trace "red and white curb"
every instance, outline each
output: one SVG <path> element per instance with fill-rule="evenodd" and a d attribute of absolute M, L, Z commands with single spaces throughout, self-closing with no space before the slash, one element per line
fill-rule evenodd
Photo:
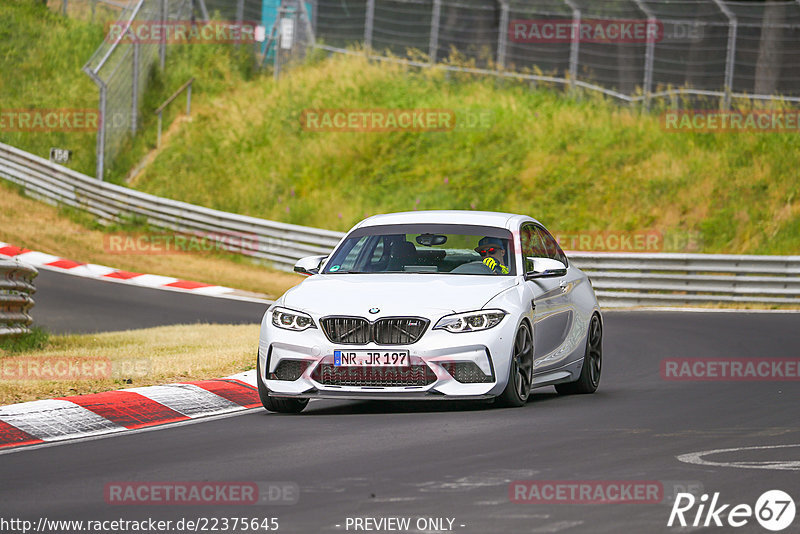
<path fill-rule="evenodd" d="M 224 286 L 214 285 L 164 276 L 125 271 L 102 265 L 78 262 L 64 258 L 15 246 L 4 242 L 0 242 L 0 256 L 8 256 L 33 266 L 58 272 L 62 272 L 73 275 L 163 290 L 179 291 L 208 296 L 258 302 L 272 302 L 265 299 L 252 296 L 245 292 Z"/>
<path fill-rule="evenodd" d="M 34 445 L 116 433 L 244 410 L 261 405 L 255 382 L 255 371 L 249 371 L 226 378 L 135 388 L 61 398 L 34 401 L 0 407 L 0 450 L 28 445 Z"/>

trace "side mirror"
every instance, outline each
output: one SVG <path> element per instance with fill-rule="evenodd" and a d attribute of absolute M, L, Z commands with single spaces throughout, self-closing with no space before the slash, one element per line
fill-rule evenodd
<path fill-rule="evenodd" d="M 562 276 L 566 274 L 567 270 L 566 265 L 559 261 L 549 258 L 528 257 L 526 263 L 528 267 L 528 271 L 526 273 L 526 279 Z"/>
<path fill-rule="evenodd" d="M 323 262 L 329 256 L 323 255 L 316 256 L 310 256 L 299 259 L 293 268 L 295 272 L 308 276 L 318 274 Z"/>

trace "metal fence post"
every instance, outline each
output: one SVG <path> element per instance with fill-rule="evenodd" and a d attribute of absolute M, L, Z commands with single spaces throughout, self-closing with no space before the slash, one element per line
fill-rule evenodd
<path fill-rule="evenodd" d="M 180 87 L 164 102 L 155 110 L 158 120 L 157 147 L 160 147 L 162 138 L 163 110 L 177 98 L 184 89 L 187 91 L 186 113 L 189 117 L 191 109 L 191 91 L 193 82 L 196 78 L 191 78 Z"/>
<path fill-rule="evenodd" d="M 654 58 L 655 37 L 651 33 L 652 28 L 657 27 L 657 19 L 651 10 L 645 6 L 642 0 L 634 0 L 639 8 L 648 18 L 646 33 L 647 38 L 645 55 L 644 78 L 643 85 L 645 109 L 649 111 L 651 101 Z"/>
<path fill-rule="evenodd" d="M 311 47 L 316 47 L 316 39 L 314 30 L 314 26 L 311 21 L 311 18 L 306 8 L 305 1 L 301 0 L 297 3 L 299 3 L 299 8 L 300 14 L 304 21 L 304 25 L 306 28 Z M 316 16 L 316 8 L 313 15 Z"/>
<path fill-rule="evenodd" d="M 364 44 L 365 52 L 368 55 L 372 47 L 372 43 L 374 20 L 375 0 L 368 0 L 365 17 Z"/>
<path fill-rule="evenodd" d="M 191 104 L 192 88 L 192 84 L 194 80 L 194 78 L 193 78 L 188 82 L 187 93 L 186 113 L 188 117 L 189 116 L 191 111 Z"/>
<path fill-rule="evenodd" d="M 498 31 L 497 56 L 497 71 L 505 71 L 505 60 L 507 43 L 509 20 L 509 4 L 505 1 L 501 1 L 501 13 Z"/>
<path fill-rule="evenodd" d="M 283 39 L 282 30 L 282 20 L 287 10 L 281 5 L 278 9 L 276 21 L 275 45 L 274 58 L 273 56 L 274 64 L 273 73 L 275 82 L 279 79 L 281 65 L 280 61 L 281 47 L 281 40 Z"/>
<path fill-rule="evenodd" d="M 236 24 L 240 31 L 242 26 L 243 20 L 244 4 L 244 0 L 237 0 L 236 17 Z M 236 50 L 240 48 L 240 40 L 237 39 L 235 46 Z"/>
<path fill-rule="evenodd" d="M 429 47 L 429 59 L 431 65 L 436 64 L 438 52 L 439 30 L 441 7 L 441 0 L 433 0 L 433 6 Z"/>
<path fill-rule="evenodd" d="M 729 25 L 724 86 L 723 109 L 728 110 L 730 106 L 735 64 L 736 45 L 738 25 L 736 15 L 724 4 L 723 0 L 712 0 L 728 19 Z"/>
<path fill-rule="evenodd" d="M 106 106 L 107 100 L 107 87 L 99 78 L 95 78 L 99 85 L 99 104 L 100 126 L 97 137 L 96 146 L 96 178 L 102 182 L 104 179 L 104 162 L 105 142 L 107 126 Z"/>
<path fill-rule="evenodd" d="M 68 0 L 63 0 L 62 5 L 62 13 L 66 18 L 68 11 Z"/>
<path fill-rule="evenodd" d="M 201 14 L 203 18 L 203 22 L 209 22 L 210 19 L 208 11 L 205 2 L 205 0 L 198 0 L 198 4 L 200 7 Z"/>
<path fill-rule="evenodd" d="M 93 80 L 98 87 L 99 93 L 99 101 L 98 110 L 100 122 L 96 140 L 96 179 L 103 181 L 104 163 L 105 137 L 107 119 L 106 114 L 107 88 L 106 84 L 99 78 L 95 72 L 88 67 L 84 66 L 82 70 Z"/>
<path fill-rule="evenodd" d="M 131 131 L 136 132 L 138 120 L 139 83 L 138 76 L 142 73 L 137 42 L 130 26 L 138 19 L 146 0 L 139 0 L 133 9 L 123 11 L 124 17 L 117 20 L 117 24 L 125 24 L 126 31 L 118 34 L 111 46 L 102 45 L 81 69 L 95 82 L 99 92 L 99 103 L 98 108 L 100 123 L 98 127 L 96 146 L 96 178 L 100 181 L 104 180 L 106 156 L 113 157 L 119 149 L 121 138 L 129 133 L 124 126 L 124 117 L 132 111 Z M 132 36 L 135 58 L 127 57 L 128 50 L 118 54 L 120 44 L 127 43 L 126 39 Z M 125 90 L 131 82 L 128 78 L 127 61 L 132 61 L 130 74 L 137 78 L 131 86 L 132 105 L 126 100 L 127 94 Z M 144 58 L 145 64 L 149 67 L 155 60 L 155 54 L 146 53 Z M 99 74 L 111 60 L 114 69 L 103 77 Z M 109 86 L 114 86 L 116 90 L 109 91 Z M 121 123 L 124 127 L 114 127 Z M 160 5 L 153 2 L 154 7 Z"/>
<path fill-rule="evenodd" d="M 160 12 L 161 32 L 162 36 L 159 45 L 159 55 L 160 69 L 163 73 L 165 67 L 166 45 L 166 33 L 165 28 L 168 17 L 168 0 L 160 0 Z"/>
<path fill-rule="evenodd" d="M 160 111 L 157 115 L 158 119 L 157 120 L 157 148 L 160 148 L 161 144 L 162 132 L 162 118 L 163 112 Z"/>
<path fill-rule="evenodd" d="M 139 82 L 139 66 L 140 46 L 137 40 L 134 40 L 133 44 L 132 65 L 131 96 L 131 131 L 134 135 L 137 130 L 138 100 Z"/>
<path fill-rule="evenodd" d="M 572 91 L 575 87 L 575 82 L 577 78 L 580 42 L 581 10 L 570 0 L 565 0 L 566 5 L 572 9 L 572 22 L 569 67 L 569 86 Z"/>

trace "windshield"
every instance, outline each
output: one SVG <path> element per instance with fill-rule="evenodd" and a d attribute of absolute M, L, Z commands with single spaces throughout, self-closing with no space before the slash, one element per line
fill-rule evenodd
<path fill-rule="evenodd" d="M 323 274 L 381 273 L 460 274 L 496 276 L 512 276 L 516 273 L 513 264 L 513 242 L 510 231 L 501 228 L 469 225 L 427 224 L 391 225 L 365 227 L 353 231 L 336 250 L 323 269 Z"/>

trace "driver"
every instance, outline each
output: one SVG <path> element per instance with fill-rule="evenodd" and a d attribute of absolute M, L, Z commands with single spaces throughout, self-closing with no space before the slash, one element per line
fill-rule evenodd
<path fill-rule="evenodd" d="M 500 238 L 487 237 L 483 237 L 474 250 L 480 254 L 483 259 L 482 263 L 491 269 L 495 274 L 509 274 L 509 268 L 503 264 L 505 251 L 503 242 Z"/>

